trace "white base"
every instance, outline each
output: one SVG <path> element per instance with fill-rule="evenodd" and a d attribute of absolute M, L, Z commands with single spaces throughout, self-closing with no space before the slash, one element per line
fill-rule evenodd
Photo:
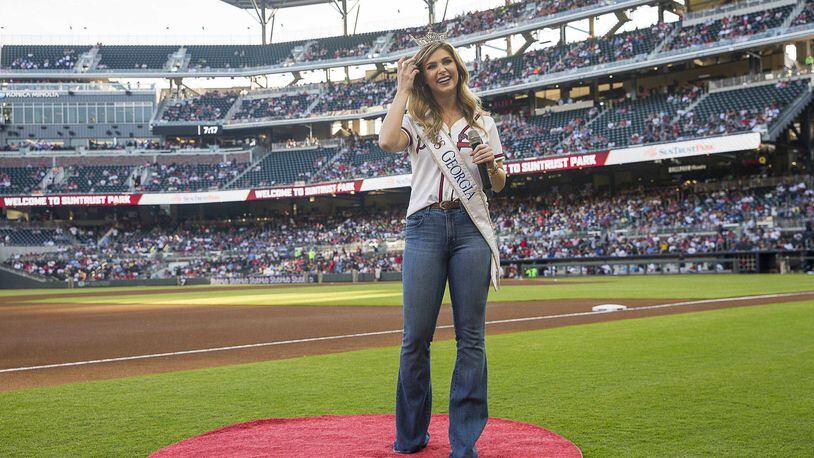
<path fill-rule="evenodd" d="M 627 310 L 627 306 L 618 304 L 601 304 L 593 307 L 591 311 L 598 312 L 607 312 L 622 311 Z"/>

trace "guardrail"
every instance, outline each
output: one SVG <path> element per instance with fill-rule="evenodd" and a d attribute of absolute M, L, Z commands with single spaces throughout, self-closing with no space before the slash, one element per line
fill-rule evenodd
<path fill-rule="evenodd" d="M 501 261 L 505 274 L 513 278 L 538 277 L 566 277 L 596 275 L 653 275 L 698 273 L 703 274 L 728 273 L 775 273 L 806 272 L 814 270 L 814 250 L 770 250 L 766 251 L 741 251 L 710 253 L 665 255 L 649 255 L 617 257 L 565 258 L 545 258 Z"/>

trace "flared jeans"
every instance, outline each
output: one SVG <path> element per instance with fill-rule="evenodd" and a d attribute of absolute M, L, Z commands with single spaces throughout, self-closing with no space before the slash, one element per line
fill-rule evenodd
<path fill-rule="evenodd" d="M 487 394 L 487 365 L 484 340 L 485 314 L 490 276 L 490 248 L 464 208 L 445 210 L 426 207 L 410 215 L 405 223 L 406 242 L 403 258 L 403 317 L 404 327 L 396 396 L 396 438 L 393 449 L 402 452 L 413 452 L 421 449 L 429 439 L 428 430 L 432 406 L 432 390 L 430 376 L 430 347 L 447 281 L 450 289 L 457 353 L 451 383 L 449 404 L 451 457 L 477 457 L 475 444 L 484 429 L 488 417 Z"/>

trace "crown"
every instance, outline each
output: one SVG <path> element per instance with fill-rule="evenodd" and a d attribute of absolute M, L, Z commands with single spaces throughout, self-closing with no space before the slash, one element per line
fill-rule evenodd
<path fill-rule="evenodd" d="M 411 34 L 410 37 L 418 46 L 423 47 L 433 43 L 441 42 L 445 42 L 447 39 L 447 33 L 438 33 L 430 31 L 423 37 L 418 38 Z"/>

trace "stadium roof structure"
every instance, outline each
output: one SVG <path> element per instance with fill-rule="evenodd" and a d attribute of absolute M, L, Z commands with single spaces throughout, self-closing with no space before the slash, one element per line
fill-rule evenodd
<path fill-rule="evenodd" d="M 305 6 L 317 4 L 332 3 L 334 0 L 221 0 L 223 2 L 242 9 L 253 9 L 263 6 L 274 9 Z"/>
<path fill-rule="evenodd" d="M 276 18 L 276 13 L 278 9 L 330 3 L 337 4 L 337 0 L 221 0 L 223 2 L 241 9 L 250 10 L 254 10 L 257 20 L 261 27 L 261 40 L 263 45 L 267 44 L 267 37 L 266 30 L 270 20 L 271 22 L 271 32 L 268 38 L 269 43 L 273 35 L 274 27 L 274 22 Z M 346 22 L 347 14 L 346 0 L 341 0 L 344 10 L 343 18 Z"/>
<path fill-rule="evenodd" d="M 267 44 L 266 28 L 271 20 L 271 31 L 268 42 L 271 42 L 271 36 L 273 36 L 274 26 L 274 20 L 276 16 L 276 11 L 283 8 L 299 7 L 320 4 L 331 4 L 336 8 L 342 19 L 343 25 L 344 35 L 348 35 L 348 17 L 350 12 L 356 8 L 357 20 L 360 6 L 360 0 L 355 0 L 354 4 L 348 9 L 348 0 L 220 0 L 223 2 L 241 9 L 250 10 L 254 10 L 258 22 L 261 26 L 262 44 Z M 435 3 L 439 0 L 422 0 L 427 6 L 429 14 L 429 24 L 435 23 Z M 446 16 L 446 10 L 448 6 L 449 0 L 446 0 L 446 4 L 444 12 L 444 16 Z"/>

